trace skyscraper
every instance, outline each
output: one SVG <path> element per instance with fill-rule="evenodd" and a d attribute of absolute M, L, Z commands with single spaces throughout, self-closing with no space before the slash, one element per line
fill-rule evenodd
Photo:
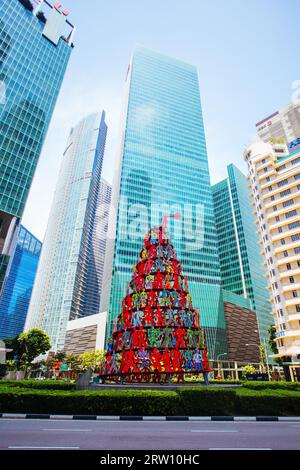
<path fill-rule="evenodd" d="M 3 289 L 3 294 L 0 300 L 0 338 L 5 338 L 14 337 L 23 331 L 30 300 L 35 277 L 42 245 L 43 244 L 24 227 L 20 226 L 17 236 L 17 243 L 10 270 Z"/>
<path fill-rule="evenodd" d="M 269 292 L 272 305 L 273 321 L 276 327 L 276 341 L 279 352 L 277 356 L 282 359 L 286 369 L 292 376 L 300 378 L 300 276 L 300 151 L 289 154 L 286 145 L 281 142 L 270 144 L 260 142 L 252 145 L 245 151 L 244 156 L 248 165 L 250 182 L 255 210 L 257 226 L 264 257 L 264 262 L 268 277 Z"/>
<path fill-rule="evenodd" d="M 280 139 L 284 139 L 286 143 L 289 143 L 300 137 L 300 100 L 298 99 L 281 108 L 256 124 L 256 129 L 259 136 L 264 142 L 268 142 L 271 138 Z"/>
<path fill-rule="evenodd" d="M 22 215 L 39 157 L 72 49 L 72 26 L 61 12 L 47 4 L 50 11 L 45 24 L 32 13 L 29 2 L 14 0 L 6 1 L 0 0 L 0 291 L 15 245 L 15 234 Z M 65 35 L 66 31 L 71 34 L 66 39 Z"/>
<path fill-rule="evenodd" d="M 268 328 L 273 324 L 272 309 L 269 299 L 263 259 L 260 253 L 259 239 L 256 233 L 255 219 L 251 202 L 247 178 L 238 168 L 232 164 L 227 167 L 228 177 L 213 186 L 213 194 L 220 262 L 222 286 L 226 290 L 242 296 L 250 300 L 251 309 L 256 312 L 261 341 L 268 338 Z"/>
<path fill-rule="evenodd" d="M 63 350 L 66 329 L 68 320 L 100 312 L 99 307 L 102 286 L 103 252 L 105 245 L 104 229 L 98 226 L 105 223 L 102 216 L 108 206 L 102 206 L 103 198 L 110 198 L 106 182 L 102 182 L 103 193 L 101 193 L 101 173 L 107 130 L 104 111 L 102 114 L 93 114 L 82 120 L 71 131 L 63 158 L 47 228 L 40 261 L 25 328 L 39 327 L 50 335 L 52 350 Z"/>
<path fill-rule="evenodd" d="M 113 187 L 111 218 L 109 228 L 109 238 L 114 238 L 110 245 L 105 263 L 106 296 L 103 300 L 101 311 L 109 308 L 108 335 L 114 319 L 121 312 L 121 303 L 140 249 L 141 239 L 150 227 L 161 223 L 162 215 L 182 214 L 180 220 L 170 218 L 168 227 L 189 281 L 189 287 L 195 308 L 199 309 L 202 324 L 206 331 L 210 353 L 214 358 L 218 351 L 225 352 L 225 322 L 220 287 L 220 274 L 210 181 L 208 166 L 197 71 L 194 66 L 138 46 L 133 55 L 127 74 L 124 113 L 122 121 L 118 166 Z"/>

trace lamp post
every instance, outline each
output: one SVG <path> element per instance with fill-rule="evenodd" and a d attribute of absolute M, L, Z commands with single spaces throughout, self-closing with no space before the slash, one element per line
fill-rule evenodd
<path fill-rule="evenodd" d="M 269 381 L 271 380 L 270 370 L 269 367 L 268 356 L 267 351 L 265 337 L 263 340 L 264 352 L 265 350 L 266 365 L 267 373 Z M 257 344 L 251 343 L 246 343 L 246 346 L 256 346 L 257 348 Z"/>
<path fill-rule="evenodd" d="M 218 372 L 218 378 L 220 375 L 220 364 L 219 357 L 224 356 L 226 355 L 227 357 L 227 353 L 222 353 L 218 355 L 217 356 Z"/>

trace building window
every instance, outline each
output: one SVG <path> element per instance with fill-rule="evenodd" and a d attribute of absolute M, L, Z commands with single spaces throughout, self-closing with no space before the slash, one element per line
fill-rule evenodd
<path fill-rule="evenodd" d="M 297 305 L 296 306 L 296 312 L 300 312 L 300 304 L 299 304 Z"/>
<path fill-rule="evenodd" d="M 288 257 L 288 251 L 284 251 L 284 253 L 283 251 L 284 257 Z"/>
<path fill-rule="evenodd" d="M 291 270 L 291 265 L 292 264 L 288 263 L 286 264 L 287 270 Z"/>
<path fill-rule="evenodd" d="M 293 242 L 296 241 L 300 240 L 300 234 L 299 233 L 294 235 L 293 236 L 292 234 L 291 239 Z"/>
<path fill-rule="evenodd" d="M 295 255 L 296 254 L 299 254 L 300 252 L 300 247 L 296 247 L 294 250 Z"/>
<path fill-rule="evenodd" d="M 294 298 L 298 297 L 298 295 L 297 291 L 292 291 L 293 296 Z"/>
<path fill-rule="evenodd" d="M 290 194 L 292 192 L 290 191 L 292 190 L 289 189 L 285 190 L 281 192 L 280 193 L 280 197 L 284 197 Z"/>
<path fill-rule="evenodd" d="M 272 186 L 269 186 L 268 189 L 270 192 L 273 190 Z"/>
<path fill-rule="evenodd" d="M 290 277 L 289 278 L 290 283 L 294 283 L 295 281 L 294 282 L 294 277 L 292 276 Z"/>
<path fill-rule="evenodd" d="M 283 180 L 278 183 L 277 184 L 278 187 L 281 187 L 289 183 L 289 181 L 290 180 L 286 179 L 284 180 Z"/>
<path fill-rule="evenodd" d="M 294 176 L 295 181 L 296 180 L 299 180 L 300 178 L 300 173 Z"/>
<path fill-rule="evenodd" d="M 277 211 L 277 206 L 275 204 L 273 207 L 273 211 Z"/>
<path fill-rule="evenodd" d="M 281 245 L 285 245 L 285 239 L 281 239 L 281 241 L 280 239 Z"/>
<path fill-rule="evenodd" d="M 297 215 L 297 211 L 295 210 L 291 210 L 293 211 L 290 211 L 285 214 L 285 218 L 289 218 Z"/>
<path fill-rule="evenodd" d="M 283 229 L 282 231 L 282 227 L 278 227 L 278 233 L 282 233 Z"/>
<path fill-rule="evenodd" d="M 300 226 L 300 221 L 295 221 L 297 222 L 294 222 L 290 224 L 288 224 L 288 227 L 290 230 L 296 228 Z"/>
<path fill-rule="evenodd" d="M 289 200 L 284 202 L 283 203 L 283 207 L 287 207 L 294 204 L 294 200 L 292 199 Z"/>
<path fill-rule="evenodd" d="M 275 217 L 276 222 L 279 222 L 280 221 L 280 217 L 278 216 Z"/>

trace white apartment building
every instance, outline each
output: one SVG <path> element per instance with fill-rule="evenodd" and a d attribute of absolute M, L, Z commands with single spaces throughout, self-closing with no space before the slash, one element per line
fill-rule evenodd
<path fill-rule="evenodd" d="M 295 140 L 300 137 L 300 99 L 297 98 L 270 115 L 256 124 L 257 133 L 261 140 L 268 143 L 270 138 L 284 139 L 287 144 Z"/>
<path fill-rule="evenodd" d="M 253 198 L 253 202 L 262 248 L 262 256 L 264 256 L 270 294 L 273 309 L 274 323 L 276 327 L 276 340 L 279 353 L 273 357 L 280 357 L 291 375 L 292 380 L 300 380 L 300 150 L 289 154 L 285 142 L 280 139 L 273 139 L 270 143 L 259 142 L 250 146 L 244 153 L 244 157 L 248 165 L 250 186 Z"/>

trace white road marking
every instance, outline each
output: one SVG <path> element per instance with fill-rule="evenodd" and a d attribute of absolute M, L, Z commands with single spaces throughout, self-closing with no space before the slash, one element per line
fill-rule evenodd
<path fill-rule="evenodd" d="M 42 430 L 47 432 L 51 431 L 58 432 L 90 432 L 93 430 L 91 429 L 70 429 L 56 428 L 58 429 L 51 428 L 47 428 Z"/>
<path fill-rule="evenodd" d="M 14 450 L 21 449 L 36 449 L 34 450 L 43 449 L 50 449 L 61 450 L 59 449 L 68 450 L 75 450 L 80 449 L 80 447 L 72 446 L 67 447 L 65 446 L 8 446 L 8 449 L 16 449 Z"/>
<path fill-rule="evenodd" d="M 236 433 L 240 431 L 237 430 L 191 430 L 191 432 L 195 432 L 212 433 Z"/>
<path fill-rule="evenodd" d="M 254 451 L 261 450 L 273 450 L 270 448 L 209 448 L 209 450 L 231 450 L 229 451 L 234 450 L 256 450 Z"/>

